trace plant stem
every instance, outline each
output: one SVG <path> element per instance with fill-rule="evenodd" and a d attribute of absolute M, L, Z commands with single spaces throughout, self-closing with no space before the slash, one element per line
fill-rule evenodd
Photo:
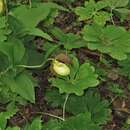
<path fill-rule="evenodd" d="M 69 97 L 69 94 L 67 94 L 64 102 L 63 109 L 63 119 L 65 122 L 65 117 L 66 105 L 67 101 Z"/>
<path fill-rule="evenodd" d="M 48 58 L 48 59 L 44 61 L 39 65 L 30 66 L 28 65 L 17 65 L 17 67 L 27 68 L 29 69 L 40 68 L 42 67 L 47 63 L 45 62 L 52 61 L 54 60 L 54 58 Z"/>
<path fill-rule="evenodd" d="M 30 0 L 28 0 L 30 8 L 32 7 L 32 1 Z"/>
<path fill-rule="evenodd" d="M 113 9 L 111 7 L 111 20 L 113 25 L 115 25 L 113 18 Z"/>
<path fill-rule="evenodd" d="M 59 119 L 63 121 L 65 120 L 61 117 L 54 115 L 50 113 L 42 112 L 36 112 L 36 114 L 46 115 L 52 117 Z"/>
<path fill-rule="evenodd" d="M 5 12 L 6 16 L 8 16 L 8 9 L 7 0 L 4 0 Z"/>

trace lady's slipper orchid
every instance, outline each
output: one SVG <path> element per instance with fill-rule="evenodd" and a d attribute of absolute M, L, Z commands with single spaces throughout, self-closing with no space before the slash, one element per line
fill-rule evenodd
<path fill-rule="evenodd" d="M 56 60 L 53 60 L 53 66 L 52 64 L 53 70 L 54 70 L 56 74 L 63 76 L 66 76 L 70 74 L 70 69 L 67 65 L 63 63 L 58 61 L 59 60 L 54 59 Z"/>
<path fill-rule="evenodd" d="M 5 6 L 4 5 L 4 1 L 2 0 L 0 0 L 0 14 L 3 13 Z"/>

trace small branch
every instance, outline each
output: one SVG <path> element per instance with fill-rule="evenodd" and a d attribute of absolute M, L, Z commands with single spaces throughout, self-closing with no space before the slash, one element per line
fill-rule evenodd
<path fill-rule="evenodd" d="M 48 61 L 53 61 L 55 59 L 53 58 L 48 58 L 48 59 L 44 61 L 39 65 L 30 66 L 28 65 L 17 65 L 17 67 L 26 68 L 31 69 L 40 68 L 44 66 Z"/>
<path fill-rule="evenodd" d="M 110 106 L 118 97 L 119 96 L 115 96 L 111 101 L 109 104 Z"/>
<path fill-rule="evenodd" d="M 70 94 L 67 94 L 64 102 L 63 109 L 63 120 L 65 120 L 65 117 L 66 105 L 69 95 Z"/>
<path fill-rule="evenodd" d="M 30 0 L 28 0 L 30 8 L 32 7 L 32 1 Z"/>
<path fill-rule="evenodd" d="M 115 25 L 113 18 L 113 9 L 111 7 L 111 20 L 113 25 Z"/>
<path fill-rule="evenodd" d="M 4 0 L 5 12 L 6 16 L 8 16 L 8 11 L 9 13 L 8 9 L 7 0 Z"/>
<path fill-rule="evenodd" d="M 59 119 L 60 120 L 64 121 L 65 120 L 61 117 L 54 115 L 50 113 L 42 112 L 35 112 L 35 114 L 47 115 L 48 116 Z"/>

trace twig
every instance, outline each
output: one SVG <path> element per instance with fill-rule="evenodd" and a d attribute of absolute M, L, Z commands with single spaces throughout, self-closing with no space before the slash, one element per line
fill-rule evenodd
<path fill-rule="evenodd" d="M 42 112 L 34 112 L 37 114 L 45 115 L 59 119 L 63 121 L 65 120 L 61 117 L 54 115 L 50 113 Z"/>
<path fill-rule="evenodd" d="M 118 97 L 119 96 L 115 96 L 111 101 L 109 104 L 110 106 Z"/>
<path fill-rule="evenodd" d="M 63 120 L 65 120 L 65 117 L 66 105 L 69 95 L 70 94 L 67 94 L 64 102 L 63 109 Z"/>
<path fill-rule="evenodd" d="M 113 25 L 115 25 L 113 18 L 113 9 L 111 7 L 111 20 Z"/>
<path fill-rule="evenodd" d="M 8 9 L 7 0 L 4 0 L 5 12 L 6 16 L 8 16 Z"/>
<path fill-rule="evenodd" d="M 29 2 L 30 9 L 32 6 L 32 1 L 31 0 L 28 0 Z"/>

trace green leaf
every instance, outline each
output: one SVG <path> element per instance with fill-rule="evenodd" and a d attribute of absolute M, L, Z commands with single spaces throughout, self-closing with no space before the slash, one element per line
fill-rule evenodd
<path fill-rule="evenodd" d="M 35 103 L 35 94 L 34 85 L 31 78 L 30 77 L 30 76 L 24 73 L 22 73 L 18 75 L 15 80 L 16 82 L 15 91 L 21 96 L 25 99 L 33 103 Z"/>
<path fill-rule="evenodd" d="M 104 11 L 99 11 L 101 12 L 97 12 L 93 19 L 94 19 L 94 22 L 99 25 L 105 25 L 108 20 L 109 22 L 111 15 L 111 14 Z"/>
<path fill-rule="evenodd" d="M 123 0 L 123 3 L 122 0 L 117 0 L 119 1 L 115 0 L 107 0 L 104 2 L 107 2 L 109 6 L 113 9 L 127 6 L 129 2 L 129 0 Z"/>
<path fill-rule="evenodd" d="M 101 130 L 99 126 L 94 123 L 91 119 L 91 115 L 88 111 L 87 113 L 83 113 L 78 115 L 74 117 L 72 117 L 66 120 L 63 124 L 63 126 L 61 130 Z"/>
<path fill-rule="evenodd" d="M 100 94 L 95 91 L 90 90 L 86 92 L 85 95 L 81 96 L 70 95 L 67 101 L 66 106 L 66 112 L 71 113 L 74 115 L 80 114 L 81 113 L 90 112 L 91 114 L 92 121 L 96 123 L 97 124 L 106 124 L 111 118 L 111 110 L 109 108 L 109 103 L 105 100 L 101 100 Z M 55 108 L 55 107 L 59 108 L 60 106 L 62 109 L 65 99 L 65 95 L 66 94 L 62 95 L 57 91 L 59 90 L 54 89 L 46 92 L 46 96 L 45 96 L 47 101 L 51 106 Z"/>
<path fill-rule="evenodd" d="M 34 84 L 35 85 L 32 79 L 33 79 L 29 74 L 25 72 L 16 74 L 17 73 L 11 72 L 13 73 L 9 72 L 11 73 L 7 73 L 2 77 L 1 78 L 1 82 L 3 86 L 6 86 L 6 88 L 10 89 L 12 93 L 15 93 L 16 95 L 20 95 L 22 98 L 33 103 L 35 102 L 35 88 Z M 13 100 L 15 100 L 14 98 Z"/>
<path fill-rule="evenodd" d="M 6 40 L 7 40 L 7 36 L 11 33 L 11 30 L 8 28 L 7 19 L 5 16 L 0 16 L 0 42 L 2 42 Z"/>
<path fill-rule="evenodd" d="M 27 34 L 41 37 L 46 39 L 50 41 L 54 41 L 53 40 L 50 35 L 42 31 L 41 29 L 37 28 L 31 28 L 27 30 Z"/>
<path fill-rule="evenodd" d="M 104 27 L 96 25 L 91 25 L 93 26 L 86 25 L 84 28 L 83 35 L 84 41 L 85 39 L 88 43 L 88 48 L 92 50 L 98 50 L 103 53 L 109 54 L 112 58 L 119 60 L 123 60 L 127 58 L 127 53 L 129 53 L 130 51 L 130 46 L 129 41 L 130 43 L 130 33 L 126 31 L 123 27 L 110 26 Z"/>
<path fill-rule="evenodd" d="M 96 23 L 102 24 L 103 22 L 103 26 L 105 24 L 108 19 L 109 21 L 108 14 L 109 13 L 102 11 L 100 13 L 100 10 L 108 6 L 107 4 L 108 3 L 103 1 L 95 2 L 95 0 L 90 0 L 85 2 L 85 6 L 83 7 L 78 7 L 75 9 L 75 13 L 79 16 L 79 20 L 81 21 L 83 20 L 87 20 L 93 18 L 95 19 L 93 19 Z M 104 21 L 101 23 L 102 19 Z M 101 18 L 101 20 L 99 19 Z M 100 23 L 99 21 L 100 20 Z"/>
<path fill-rule="evenodd" d="M 63 106 L 64 100 L 65 102 L 65 96 L 66 98 L 65 94 L 60 94 L 57 89 L 54 89 L 46 91 L 45 98 L 48 103 L 53 107 L 56 107 Z"/>
<path fill-rule="evenodd" d="M 126 77 L 127 75 L 130 80 L 130 64 L 129 66 L 130 62 L 130 55 L 127 56 L 129 57 L 125 60 L 121 61 L 118 62 L 120 67 L 120 70 L 121 74 L 125 75 Z"/>
<path fill-rule="evenodd" d="M 0 52 L 1 52 L 8 57 L 8 62 L 9 60 L 10 64 L 15 64 L 19 63 L 22 59 L 25 53 L 25 49 L 23 44 L 20 40 L 16 39 L 12 39 L 14 38 L 8 40 L 8 41 L 0 43 Z"/>
<path fill-rule="evenodd" d="M 109 88 L 108 88 L 111 92 L 120 97 L 126 97 L 125 92 L 123 89 L 124 88 L 120 88 L 122 87 L 117 84 L 111 84 Z"/>
<path fill-rule="evenodd" d="M 13 56 L 14 64 L 18 64 L 22 59 L 24 56 L 25 52 L 25 48 L 23 44 L 23 43 L 20 42 L 22 41 L 16 40 L 11 41 L 15 43 L 13 46 Z"/>
<path fill-rule="evenodd" d="M 11 128 L 9 127 L 5 130 L 20 130 L 20 128 L 16 127 Z"/>
<path fill-rule="evenodd" d="M 29 6 L 25 5 L 21 5 L 17 7 L 12 10 L 12 15 L 16 18 L 27 28 L 33 28 L 37 26 L 39 22 L 43 20 L 48 16 L 50 9 L 46 6 L 43 4 L 42 3 L 39 7 L 35 7 L 29 8 Z"/>
<path fill-rule="evenodd" d="M 53 130 L 51 129 L 56 130 L 62 130 L 62 126 L 61 128 L 62 124 L 62 123 L 56 120 L 50 120 L 50 121 L 43 125 L 43 130 Z"/>
<path fill-rule="evenodd" d="M 70 94 L 71 93 L 75 93 L 77 95 L 83 95 L 85 89 L 92 87 L 96 87 L 99 83 L 99 81 L 97 79 L 98 75 L 96 73 L 95 75 L 95 70 L 93 66 L 92 67 L 89 63 L 85 63 L 81 65 L 78 70 L 76 76 L 75 74 L 75 78 L 74 76 L 70 77 L 70 79 L 64 78 L 58 78 L 58 77 L 50 79 L 50 81 L 54 87 L 59 88 L 60 93 L 66 93 Z M 73 66 L 71 66 L 72 69 L 70 70 L 73 70 Z"/>
<path fill-rule="evenodd" d="M 5 129 L 7 124 L 7 120 L 9 119 L 16 114 L 17 110 L 16 108 L 12 109 L 11 109 L 6 112 L 1 112 L 0 115 L 0 129 L 4 130 Z"/>
<path fill-rule="evenodd" d="M 93 91 L 88 91 L 84 96 L 80 97 L 74 95 L 70 97 L 70 98 L 67 103 L 66 108 L 67 111 L 75 115 L 85 112 L 90 112 L 91 114 L 92 121 L 96 123 L 97 124 L 106 124 L 110 119 L 110 112 L 111 112 L 109 108 L 109 104 L 106 100 L 102 101 L 99 94 L 97 93 L 91 92 Z"/>
<path fill-rule="evenodd" d="M 42 128 L 42 122 L 41 117 L 37 117 L 39 118 L 35 118 L 32 122 L 33 123 L 26 125 L 28 126 L 25 126 L 24 130 L 41 130 Z"/>
<path fill-rule="evenodd" d="M 86 42 L 84 40 L 83 41 L 79 35 L 76 35 L 72 33 L 68 33 L 66 34 L 61 30 L 58 28 L 53 28 L 51 31 L 54 36 L 59 40 L 60 44 L 62 44 L 63 45 L 65 49 L 70 50 L 75 49 L 73 48 L 78 48 L 85 47 L 86 46 Z"/>
<path fill-rule="evenodd" d="M 89 0 L 89 3 L 88 1 L 86 2 L 85 3 L 85 7 L 78 7 L 75 9 L 75 13 L 79 16 L 79 19 L 80 21 L 92 18 L 93 14 L 95 11 L 95 1 L 93 0 Z"/>

